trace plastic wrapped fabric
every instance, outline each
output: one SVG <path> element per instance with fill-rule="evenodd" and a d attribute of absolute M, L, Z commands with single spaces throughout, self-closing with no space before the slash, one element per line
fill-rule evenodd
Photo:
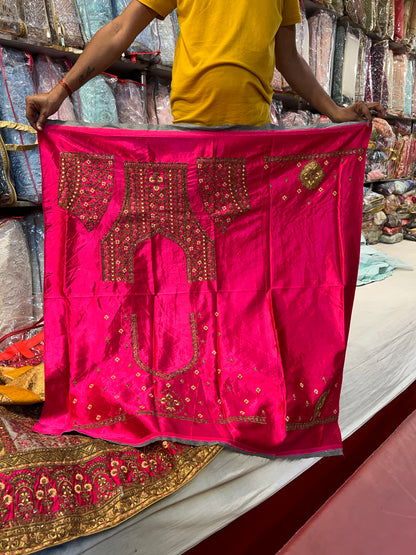
<path fill-rule="evenodd" d="M 133 125 L 138 124 L 144 124 L 148 122 L 148 118 L 146 110 L 146 88 L 145 86 L 133 81 L 117 79 L 115 90 L 115 97 L 119 123 L 128 123 Z"/>
<path fill-rule="evenodd" d="M 155 24 L 152 22 L 137 36 L 127 50 L 127 53 L 131 56 L 139 59 L 143 61 L 150 61 L 155 63 L 160 61 L 159 41 Z M 130 0 L 112 0 L 113 4 L 113 15 L 118 16 L 127 6 L 130 2 Z"/>
<path fill-rule="evenodd" d="M 0 219 L 0 273 L 1 277 L 0 284 L 0 338 L 9 333 L 30 326 L 34 321 L 33 316 L 32 293 L 32 282 L 29 251 L 20 219 L 11 218 L 7 219 Z"/>
<path fill-rule="evenodd" d="M 10 163 L 8 154 L 2 138 L 0 134 L 0 206 L 4 206 L 12 204 L 16 201 L 17 197 L 15 189 L 10 177 Z"/>
<path fill-rule="evenodd" d="M 411 38 L 416 36 L 416 1 L 413 0 L 413 3 L 410 12 L 408 24 L 407 29 L 407 34 L 409 38 L 410 41 L 412 39 Z"/>
<path fill-rule="evenodd" d="M 394 22 L 395 20 L 394 29 L 394 41 L 402 41 L 404 37 L 404 0 L 394 0 L 395 15 Z"/>
<path fill-rule="evenodd" d="M 308 112 L 304 111 L 298 111 L 294 112 L 292 111 L 288 111 L 281 114 L 281 123 L 285 129 L 298 128 L 307 127 L 310 123 L 310 116 Z"/>
<path fill-rule="evenodd" d="M 9 34 L 14 36 L 23 37 L 26 35 L 26 28 L 22 19 L 19 14 L 16 1 L 8 0 L 0 0 L 0 32 L 2 33 Z"/>
<path fill-rule="evenodd" d="M 353 22 L 362 26 L 365 26 L 366 20 L 365 12 L 362 0 L 344 0 L 345 11 L 348 16 Z"/>
<path fill-rule="evenodd" d="M 413 182 L 409 180 L 410 181 L 400 180 L 394 180 L 396 181 L 391 181 L 383 183 L 377 183 L 373 185 L 373 191 L 387 196 L 391 194 L 401 195 L 407 192 L 413 188 Z"/>
<path fill-rule="evenodd" d="M 32 290 L 33 316 L 37 322 L 43 315 L 43 295 L 44 273 L 44 222 L 43 213 L 37 211 L 30 214 L 22 220 L 23 228 L 27 241 L 29 252 L 32 281 Z"/>
<path fill-rule="evenodd" d="M 390 0 L 388 5 L 389 11 L 389 16 L 387 22 L 387 37 L 391 40 L 395 39 L 394 38 L 395 20 L 395 11 L 394 0 Z"/>
<path fill-rule="evenodd" d="M 283 108 L 283 104 L 281 100 L 277 100 L 276 98 L 273 98 L 270 107 L 270 112 L 271 122 L 275 125 L 282 125 L 281 122 L 281 117 Z"/>
<path fill-rule="evenodd" d="M 335 101 L 341 104 L 348 105 L 355 101 L 357 77 L 360 55 L 360 32 L 345 25 L 338 25 L 335 44 L 335 50 L 332 87 L 332 96 Z"/>
<path fill-rule="evenodd" d="M 173 65 L 174 55 L 178 33 L 177 32 L 178 27 L 176 11 L 174 11 L 163 20 L 156 19 L 152 21 L 151 25 L 155 25 L 155 31 L 158 37 L 158 49 L 160 52 L 160 63 L 171 68 Z"/>
<path fill-rule="evenodd" d="M 170 87 L 161 83 L 158 78 L 149 80 L 147 88 L 147 106 L 149 123 L 154 125 L 171 124 L 173 121 L 170 104 Z"/>
<path fill-rule="evenodd" d="M 408 56 L 405 54 L 394 53 L 393 58 L 393 83 L 391 107 L 392 113 L 403 114 L 405 109 L 406 86 L 408 63 Z"/>
<path fill-rule="evenodd" d="M 335 16 L 327 12 L 321 11 L 309 18 L 308 22 L 309 26 L 309 37 L 310 41 L 309 60 L 309 64 L 314 74 L 318 81 L 327 93 L 331 95 L 332 73 L 336 24 L 336 20 Z"/>
<path fill-rule="evenodd" d="M 404 0 L 404 5 L 403 26 L 403 40 L 407 43 L 408 43 L 410 39 L 409 32 L 409 25 L 410 17 L 414 0 Z"/>
<path fill-rule="evenodd" d="M 404 237 L 402 232 L 400 232 L 393 235 L 388 235 L 384 233 L 382 233 L 379 240 L 381 243 L 390 244 L 394 244 L 402 241 Z"/>
<path fill-rule="evenodd" d="M 412 116 L 412 110 L 413 90 L 415 78 L 415 59 L 407 56 L 407 73 L 405 89 L 405 93 L 404 116 Z"/>
<path fill-rule="evenodd" d="M 84 45 L 84 39 L 82 35 L 81 26 L 78 11 L 76 5 L 76 0 L 46 0 L 46 4 L 53 44 L 57 44 L 61 46 L 77 48 L 83 49 Z"/>
<path fill-rule="evenodd" d="M 28 126 L 25 113 L 25 98 L 29 95 L 33 95 L 35 91 L 30 67 L 28 62 L 28 58 L 24 52 L 17 50 L 0 46 L 0 120 L 13 123 L 11 127 L 19 127 L 19 129 L 7 128 L 2 129 L 1 132 L 4 142 L 13 145 L 21 149 L 29 148 L 36 143 L 36 134 L 33 129 Z M 15 187 L 18 199 L 36 203 L 41 203 L 41 186 L 42 182 L 38 147 L 28 150 L 13 150 L 9 152 L 9 156 L 12 181 Z"/>
<path fill-rule="evenodd" d="M 361 31 L 359 32 L 360 42 L 358 64 L 356 77 L 356 81 L 355 100 L 358 101 L 362 100 L 366 100 L 366 91 L 367 79 L 368 75 L 371 70 L 369 62 L 371 58 L 371 39 Z"/>
<path fill-rule="evenodd" d="M 302 22 L 295 24 L 296 34 L 296 45 L 298 51 L 309 65 L 309 28 L 308 21 L 306 18 L 305 10 L 301 4 L 301 12 Z"/>
<path fill-rule="evenodd" d="M 385 199 L 383 195 L 372 191 L 368 191 L 363 197 L 363 214 L 374 214 L 384 209 Z"/>
<path fill-rule="evenodd" d="M 77 5 L 82 27 L 86 42 L 89 42 L 91 39 L 100 28 L 113 19 L 113 14 L 111 0 L 76 0 Z"/>
<path fill-rule="evenodd" d="M 387 112 L 392 112 L 393 93 L 394 81 L 394 57 L 393 52 L 390 48 L 387 53 L 385 65 L 385 73 L 383 81 L 382 93 L 382 97 L 381 101 L 382 105 L 386 108 Z"/>
<path fill-rule="evenodd" d="M 387 40 L 386 40 L 373 43 L 371 53 L 372 88 L 373 94 L 373 101 L 381 103 L 382 99 L 383 83 L 385 78 L 387 58 L 389 49 L 389 45 Z"/>
<path fill-rule="evenodd" d="M 367 38 L 366 50 L 367 58 L 366 62 L 367 64 L 367 71 L 365 89 L 365 96 L 364 100 L 367 102 L 373 102 L 373 92 L 372 69 L 372 47 L 373 43 L 372 40 L 365 35 Z"/>
<path fill-rule="evenodd" d="M 374 0 L 362 0 L 363 5 L 365 13 L 365 28 L 367 32 L 373 32 L 376 26 L 376 8 Z"/>
<path fill-rule="evenodd" d="M 45 55 L 39 55 L 35 58 L 34 65 L 34 79 L 36 91 L 38 93 L 44 93 L 51 90 L 67 72 L 70 66 L 62 59 L 51 58 Z M 49 117 L 49 119 L 56 119 L 65 121 L 76 119 L 74 109 L 71 100 L 67 96 L 56 113 Z"/>
<path fill-rule="evenodd" d="M 25 24 L 27 31 L 27 37 L 31 42 L 45 44 L 51 44 L 51 32 L 50 28 L 44 0 L 21 0 L 21 6 L 23 11 Z"/>
<path fill-rule="evenodd" d="M 377 12 L 376 23 L 374 31 L 376 32 L 378 36 L 384 38 L 388 36 L 389 28 L 389 19 L 391 15 L 391 5 L 394 0 L 379 0 L 377 3 Z M 393 7 L 394 10 L 394 4 Z"/>
<path fill-rule="evenodd" d="M 78 91 L 78 95 L 74 95 L 73 99 L 75 112 L 77 119 L 89 123 L 118 123 L 118 119 L 116 102 L 114 92 L 115 79 L 100 74 L 83 85 Z"/>
<path fill-rule="evenodd" d="M 282 91 L 283 89 L 283 78 L 280 72 L 275 68 L 274 71 L 273 79 L 272 80 L 271 85 L 274 91 Z"/>
<path fill-rule="evenodd" d="M 344 62 L 344 58 L 346 37 L 346 27 L 343 25 L 338 25 L 336 32 L 335 47 L 333 67 L 332 96 L 333 100 L 340 105 L 342 102 L 342 75 Z"/>

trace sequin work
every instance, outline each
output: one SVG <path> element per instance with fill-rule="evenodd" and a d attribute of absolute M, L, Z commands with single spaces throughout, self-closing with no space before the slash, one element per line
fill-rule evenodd
<path fill-rule="evenodd" d="M 188 197 L 187 186 L 187 164 L 131 162 L 125 162 L 125 176 L 126 186 L 124 202 L 121 212 L 116 222 L 102 241 L 103 281 L 134 281 L 133 258 L 134 252 L 138 244 L 158 234 L 163 236 L 179 245 L 184 251 L 186 259 L 186 272 L 188 282 L 210 280 L 215 280 L 215 263 L 213 242 L 204 231 L 194 216 Z"/>
<path fill-rule="evenodd" d="M 218 228 L 224 233 L 234 220 L 240 215 L 250 210 L 250 202 L 247 188 L 245 160 L 237 158 L 233 159 L 217 158 L 197 158 L 197 167 L 198 187 L 205 209 Z"/>
<path fill-rule="evenodd" d="M 99 223 L 107 209 L 112 194 L 114 173 L 114 164 L 112 156 L 87 153 L 80 153 L 62 152 L 61 156 L 58 198 L 58 205 L 69 212 L 80 220 L 88 231 L 92 231 Z"/>

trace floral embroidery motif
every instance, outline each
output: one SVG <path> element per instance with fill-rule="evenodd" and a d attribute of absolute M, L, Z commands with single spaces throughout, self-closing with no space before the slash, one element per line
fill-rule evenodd
<path fill-rule="evenodd" d="M 324 178 L 324 172 L 321 166 L 317 161 L 313 160 L 306 164 L 301 171 L 299 175 L 299 178 L 302 184 L 309 190 L 314 190 L 320 185 Z"/>
<path fill-rule="evenodd" d="M 168 390 L 164 390 L 161 394 L 156 400 L 156 404 L 158 405 L 160 409 L 169 414 L 179 414 L 183 411 L 184 407 L 184 403 L 175 393 Z"/>
<path fill-rule="evenodd" d="M 153 369 L 145 364 L 140 357 L 138 341 L 138 336 L 137 318 L 135 314 L 131 315 L 131 332 L 133 356 L 136 364 L 146 372 L 164 379 L 170 379 L 186 372 L 193 368 L 199 359 L 200 354 L 198 338 L 198 334 L 196 322 L 196 318 L 194 313 L 190 313 L 190 322 L 192 337 L 193 355 L 191 361 L 184 366 L 172 372 L 167 373 L 161 372 L 163 371 Z"/>
<path fill-rule="evenodd" d="M 89 153 L 81 153 L 61 152 L 58 200 L 58 205 L 63 209 L 67 210 L 81 221 L 88 231 L 92 231 L 99 223 L 107 209 L 112 194 L 114 175 L 114 160 L 112 156 Z"/>
<path fill-rule="evenodd" d="M 123 206 L 119 216 L 112 228 L 102 241 L 103 277 L 104 281 L 119 281 L 134 282 L 133 254 L 138 244 L 158 234 L 176 243 L 183 249 L 186 259 L 187 282 L 215 280 L 215 264 L 214 243 L 203 230 L 194 216 L 189 200 L 187 189 L 187 165 L 170 163 L 125 162 L 125 174 L 126 186 Z"/>
<path fill-rule="evenodd" d="M 198 185 L 201 198 L 206 211 L 217 227 L 224 233 L 234 220 L 240 215 L 250 210 L 251 207 L 247 187 L 245 160 L 238 158 L 197 158 L 197 171 Z"/>

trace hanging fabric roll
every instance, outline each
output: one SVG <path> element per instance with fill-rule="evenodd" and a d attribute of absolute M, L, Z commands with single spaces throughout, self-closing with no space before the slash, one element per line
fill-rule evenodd
<path fill-rule="evenodd" d="M 175 10 L 163 20 L 154 19 L 151 24 L 155 25 L 156 33 L 158 37 L 158 49 L 160 52 L 160 63 L 171 68 L 173 66 L 173 62 L 175 49 L 179 27 Z"/>
<path fill-rule="evenodd" d="M 373 95 L 373 101 L 378 102 L 382 102 L 382 96 L 383 86 L 386 70 L 386 66 L 389 47 L 387 39 L 377 42 L 373 42 L 371 54 L 372 87 Z"/>
<path fill-rule="evenodd" d="M 43 295 L 44 273 L 44 220 L 42 212 L 37 211 L 30 214 L 22 220 L 23 230 L 26 236 L 29 252 L 32 280 L 33 315 L 36 321 L 43 317 Z"/>

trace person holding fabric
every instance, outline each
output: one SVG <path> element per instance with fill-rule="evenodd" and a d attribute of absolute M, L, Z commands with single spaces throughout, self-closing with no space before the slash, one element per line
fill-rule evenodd
<path fill-rule="evenodd" d="M 176 7 L 181 31 L 178 38 L 172 75 L 171 108 L 175 123 L 195 124 L 204 126 L 237 125 L 262 126 L 270 121 L 270 105 L 273 93 L 271 83 L 275 65 L 293 89 L 316 109 L 336 123 L 366 120 L 370 123 L 372 118 L 371 110 L 383 117 L 384 110 L 379 103 L 356 102 L 346 107 L 338 107 L 319 84 L 306 62 L 297 52 L 296 43 L 295 24 L 301 21 L 299 0 L 237 0 L 201 2 L 194 0 L 132 0 L 123 13 L 98 31 L 67 75 L 50 92 L 26 97 L 26 118 L 36 130 L 41 131 L 48 117 L 55 113 L 65 99 L 89 80 L 107 69 L 128 47 L 137 35 L 155 18 L 163 19 Z"/>

